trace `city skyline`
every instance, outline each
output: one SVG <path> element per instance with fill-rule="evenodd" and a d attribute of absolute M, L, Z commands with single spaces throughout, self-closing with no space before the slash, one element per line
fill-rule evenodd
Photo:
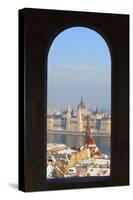
<path fill-rule="evenodd" d="M 49 112 L 63 112 L 67 110 L 69 106 L 70 108 L 70 109 L 74 111 L 76 113 L 78 108 L 78 104 L 80 103 L 81 98 L 82 98 L 84 103 L 85 103 L 86 109 L 88 111 L 93 111 L 91 112 L 98 110 L 98 112 L 106 112 L 110 113 L 111 112 L 111 108 L 98 107 L 97 105 L 92 105 L 92 106 L 88 104 L 87 104 L 84 102 L 84 98 L 81 96 L 78 103 L 74 106 L 70 106 L 72 105 L 70 104 L 67 105 L 63 107 L 58 106 L 60 107 L 54 107 L 52 108 L 48 107 L 47 110 Z"/>
<path fill-rule="evenodd" d="M 96 32 L 87 28 L 77 27 L 67 29 L 58 35 L 53 42 L 50 49 L 48 56 L 48 109 L 58 108 L 56 109 L 66 108 L 68 105 L 75 109 L 80 100 L 82 95 L 85 104 L 88 109 L 97 107 L 101 109 L 111 110 L 111 59 L 109 49 L 104 39 Z"/>

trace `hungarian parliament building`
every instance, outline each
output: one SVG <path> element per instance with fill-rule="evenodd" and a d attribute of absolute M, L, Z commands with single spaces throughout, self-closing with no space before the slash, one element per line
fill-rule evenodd
<path fill-rule="evenodd" d="M 67 110 L 59 113 L 54 112 L 52 113 L 47 113 L 47 127 L 48 131 L 56 131 L 75 132 L 86 132 L 87 120 L 88 116 L 89 118 L 90 129 L 91 133 L 97 133 L 99 132 L 105 134 L 110 134 L 111 132 L 111 113 L 103 112 L 99 112 L 97 108 L 95 111 L 89 111 L 87 110 L 82 98 L 81 96 L 81 100 L 78 106 L 77 107 L 77 111 L 78 112 L 74 113 L 73 109 L 70 108 L 70 106 L 68 106 Z"/>

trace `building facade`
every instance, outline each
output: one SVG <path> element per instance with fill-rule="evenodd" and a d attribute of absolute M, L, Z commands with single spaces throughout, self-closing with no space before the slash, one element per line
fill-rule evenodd
<path fill-rule="evenodd" d="M 54 113 L 50 115 L 47 116 L 47 127 L 48 131 L 58 131 L 82 132 L 80 133 L 85 132 L 87 124 L 87 118 L 89 115 L 89 119 L 90 131 L 93 132 L 91 133 L 100 131 L 101 132 L 111 133 L 111 120 L 110 113 L 104 113 L 88 111 L 85 105 L 82 97 L 81 96 L 81 100 L 77 107 L 77 111 L 74 113 L 73 108 L 72 110 L 70 106 L 68 106 L 67 110 L 61 113 L 59 114 L 61 115 L 56 115 L 56 113 Z"/>

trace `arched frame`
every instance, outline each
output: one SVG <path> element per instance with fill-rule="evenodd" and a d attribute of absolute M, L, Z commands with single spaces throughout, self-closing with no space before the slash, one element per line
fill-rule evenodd
<path fill-rule="evenodd" d="M 19 91 L 23 91 L 23 106 L 20 105 L 19 114 L 22 109 L 24 121 L 19 120 L 19 189 L 25 191 L 51 190 L 56 189 L 81 188 L 108 186 L 127 185 L 129 184 L 129 16 L 127 15 L 114 14 L 92 13 L 83 12 L 65 11 L 52 10 L 32 9 L 25 8 L 19 11 L 19 84 Z M 111 176 L 104 179 L 103 177 L 99 177 L 88 179 L 82 178 L 73 183 L 64 180 L 63 184 L 59 181 L 58 183 L 50 182 L 46 179 L 46 159 L 47 131 L 46 119 L 47 121 L 47 75 L 48 67 L 47 65 L 49 48 L 56 36 L 64 30 L 71 27 L 76 27 L 79 26 L 93 29 L 101 35 L 105 40 L 110 50 L 112 71 L 111 77 L 111 111 L 112 115 L 111 138 Z M 19 94 L 19 99 L 21 99 L 21 92 Z"/>

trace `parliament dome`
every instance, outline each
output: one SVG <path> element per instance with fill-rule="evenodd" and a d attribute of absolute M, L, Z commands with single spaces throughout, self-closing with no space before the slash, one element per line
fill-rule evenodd
<path fill-rule="evenodd" d="M 81 101 L 78 106 L 78 110 L 79 108 L 84 109 L 86 108 L 84 102 L 83 103 L 83 98 L 81 96 Z"/>

